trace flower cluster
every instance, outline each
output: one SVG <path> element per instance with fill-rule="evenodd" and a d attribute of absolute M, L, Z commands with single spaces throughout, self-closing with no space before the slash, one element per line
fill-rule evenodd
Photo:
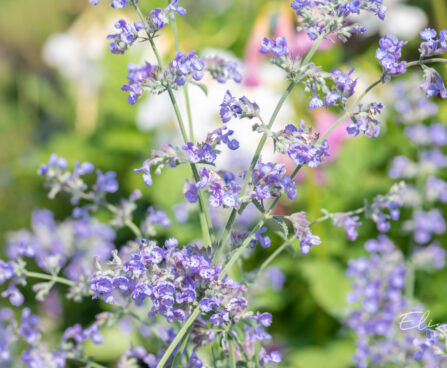
<path fill-rule="evenodd" d="M 186 15 L 186 10 L 182 6 L 178 5 L 179 0 L 172 0 L 168 6 L 163 9 L 159 8 L 153 9 L 150 13 L 150 17 L 148 17 L 148 24 L 149 22 L 148 32 L 154 36 L 159 30 L 163 29 L 166 25 L 170 23 L 171 19 L 174 18 L 176 12 L 180 16 Z"/>
<path fill-rule="evenodd" d="M 304 212 L 299 212 L 291 215 L 287 217 L 293 225 L 295 231 L 296 237 L 300 242 L 301 254 L 308 254 L 312 246 L 319 245 L 321 244 L 321 239 L 317 236 L 312 234 L 309 225 L 309 221 L 308 221 Z"/>
<path fill-rule="evenodd" d="M 408 42 L 401 41 L 396 37 L 392 35 L 386 35 L 385 37 L 381 38 L 379 42 L 380 48 L 376 52 L 376 57 L 379 61 L 384 70 L 385 78 L 389 78 L 389 76 L 395 76 L 406 72 L 406 61 L 399 61 L 403 46 Z"/>
<path fill-rule="evenodd" d="M 439 33 L 439 38 L 437 38 L 438 35 L 436 29 L 427 28 L 420 32 L 420 36 L 423 41 L 420 45 L 420 50 L 421 57 L 430 57 L 435 55 L 439 55 L 447 51 L 447 31 L 442 29 Z"/>
<path fill-rule="evenodd" d="M 238 101 L 231 93 L 228 89 L 224 96 L 223 102 L 220 106 L 220 116 L 223 123 L 227 123 L 233 118 L 247 118 L 251 119 L 260 116 L 260 110 L 257 104 L 248 100 L 245 96 L 241 97 Z"/>
<path fill-rule="evenodd" d="M 325 157 L 329 156 L 328 149 L 329 148 L 327 140 L 319 141 L 319 133 L 313 132 L 311 128 L 307 128 L 306 124 L 302 119 L 299 128 L 292 124 L 288 124 L 285 129 L 273 135 L 275 145 L 275 149 L 282 153 L 287 153 L 294 163 L 298 166 L 306 165 L 312 168 L 318 167 L 322 162 Z"/>
<path fill-rule="evenodd" d="M 119 9 L 123 8 L 131 1 L 127 0 L 112 0 L 111 3 L 111 7 Z M 90 3 L 96 6 L 99 2 L 99 0 L 89 0 L 89 4 Z"/>
<path fill-rule="evenodd" d="M 384 195 L 379 195 L 375 197 L 373 202 L 367 209 L 365 214 L 367 218 L 371 218 L 376 223 L 377 229 L 381 232 L 388 232 L 391 226 L 389 220 L 398 221 L 400 214 L 400 208 L 403 203 L 402 197 L 406 187 L 404 182 L 400 182 L 392 186 L 392 187 L 388 193 Z M 387 211 L 388 213 L 382 212 Z"/>
<path fill-rule="evenodd" d="M 204 62 L 197 56 L 194 50 L 187 54 L 177 52 L 174 60 L 170 62 L 168 71 L 162 72 L 158 66 L 154 66 L 147 62 L 142 66 L 130 64 L 127 76 L 128 83 L 122 86 L 122 90 L 129 93 L 128 101 L 131 105 L 135 104 L 142 95 L 144 90 L 146 90 L 153 94 L 158 94 L 167 90 L 167 88 L 175 89 L 186 84 L 191 77 L 196 81 L 203 79 Z"/>
<path fill-rule="evenodd" d="M 233 80 L 234 82 L 239 83 L 242 81 L 242 73 L 241 69 L 242 65 L 239 61 L 230 61 L 218 56 L 214 56 L 212 57 L 205 57 L 203 60 L 205 64 L 205 70 L 216 80 L 220 83 L 225 83 L 229 80 Z"/>
<path fill-rule="evenodd" d="M 365 248 L 370 254 L 369 258 L 363 257 L 349 261 L 348 268 L 346 274 L 353 279 L 352 290 L 348 296 L 348 301 L 355 305 L 346 322 L 347 326 L 353 330 L 357 337 L 357 349 L 353 358 L 357 367 L 361 368 L 373 365 L 383 365 L 387 363 L 398 363 L 399 357 L 393 356 L 394 352 L 405 352 L 411 344 L 402 337 L 394 324 L 396 318 L 409 306 L 409 302 L 402 294 L 405 284 L 406 275 L 408 271 L 403 264 L 403 255 L 386 236 L 381 235 L 376 239 L 371 239 L 365 243 Z"/>
<path fill-rule="evenodd" d="M 255 322 L 259 327 L 253 327 L 254 331 L 265 333 L 262 327 L 270 326 L 272 318 L 269 313 L 258 313 L 255 317 L 247 309 L 247 302 L 243 295 L 246 290 L 245 286 L 226 277 L 220 277 L 221 269 L 219 265 L 213 265 L 210 258 L 205 255 L 202 249 L 192 245 L 188 245 L 180 249 L 178 240 L 174 238 L 166 240 L 163 247 L 159 247 L 155 242 L 142 240 L 138 250 L 128 252 L 120 257 L 115 252 L 109 268 L 105 269 L 101 268 L 91 277 L 91 289 L 95 294 L 93 298 L 101 297 L 106 302 L 112 304 L 125 303 L 126 298 L 130 298 L 137 306 L 144 306 L 146 299 L 151 300 L 152 307 L 148 315 L 154 317 L 158 314 L 164 316 L 169 323 L 176 321 L 184 322 L 192 312 L 193 308 L 198 304 L 201 312 L 200 318 L 197 323 L 202 324 L 205 331 L 221 326 L 231 326 L 238 323 L 242 319 Z M 195 331 L 196 336 L 193 340 L 203 340 L 203 332 Z M 215 338 L 207 332 L 207 344 Z M 260 357 L 261 361 L 268 358 Z M 158 359 L 151 355 L 151 359 Z"/>
<path fill-rule="evenodd" d="M 184 195 L 186 202 L 193 203 L 197 202 L 199 194 L 199 190 L 207 190 L 209 193 L 209 203 L 213 208 L 222 207 L 237 208 L 239 204 L 238 198 L 241 187 L 235 175 L 229 171 L 221 171 L 217 172 L 213 170 L 204 167 L 199 171 L 200 180 L 195 183 L 189 182 L 189 179 L 185 183 Z"/>
<path fill-rule="evenodd" d="M 91 163 L 87 162 L 80 163 L 76 162 L 74 171 L 64 170 L 68 167 L 66 159 L 59 157 L 55 154 L 51 154 L 48 164 L 42 164 L 39 170 L 39 174 L 45 177 L 46 181 L 46 185 L 50 190 L 49 197 L 54 198 L 60 192 L 65 192 L 71 195 L 71 202 L 76 205 L 82 198 L 86 197 L 93 199 L 97 202 L 104 197 L 106 193 L 115 193 L 118 189 L 118 183 L 116 180 L 116 173 L 112 171 L 104 173 L 97 169 L 97 180 L 95 185 L 89 193 L 85 193 L 88 188 L 81 176 L 94 172 L 94 167 Z"/>
<path fill-rule="evenodd" d="M 109 46 L 109 49 L 112 54 L 122 54 L 136 41 L 137 37 L 137 32 L 144 29 L 144 23 L 140 22 L 134 22 L 134 29 L 125 20 L 121 19 L 113 26 L 120 32 L 115 34 L 111 34 L 107 36 L 107 39 L 112 41 Z"/>
<path fill-rule="evenodd" d="M 261 43 L 262 48 L 259 51 L 263 54 L 273 53 L 272 54 L 279 58 L 285 56 L 289 54 L 289 50 L 287 44 L 287 37 L 276 37 L 278 38 L 272 39 L 264 38 L 262 42 Z"/>
<path fill-rule="evenodd" d="M 332 33 L 345 42 L 352 34 L 359 33 L 364 33 L 367 29 L 359 24 L 346 25 L 346 18 L 352 14 L 359 14 L 362 9 L 377 15 L 379 19 L 384 20 L 387 7 L 383 5 L 383 0 L 357 0 L 353 1 L 337 0 L 333 1 L 321 0 L 295 0 L 290 4 L 300 18 L 301 25 L 297 30 L 305 30 L 311 40 L 315 40 L 319 37 L 324 37 Z"/>
<path fill-rule="evenodd" d="M 294 181 L 286 174 L 286 170 L 284 164 L 268 163 L 264 163 L 259 159 L 253 171 L 251 179 L 251 188 L 250 197 L 261 201 L 268 198 L 280 196 L 282 189 L 290 200 L 296 200 L 297 194 Z"/>
<path fill-rule="evenodd" d="M 347 131 L 350 135 L 354 136 L 358 136 L 360 132 L 370 137 L 377 137 L 380 132 L 380 122 L 376 119 L 376 115 L 380 114 L 384 106 L 380 103 L 371 103 L 365 106 L 361 105 L 358 106 L 358 112 L 354 113 L 352 117 L 354 122 L 347 127 Z"/>

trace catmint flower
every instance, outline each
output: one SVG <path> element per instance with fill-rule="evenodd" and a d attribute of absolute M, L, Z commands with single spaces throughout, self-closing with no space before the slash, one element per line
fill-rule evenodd
<path fill-rule="evenodd" d="M 383 103 L 371 103 L 363 107 L 363 105 L 359 105 L 359 111 L 353 114 L 353 123 L 346 128 L 348 133 L 352 136 L 358 136 L 360 132 L 361 132 L 367 136 L 376 138 L 380 132 L 380 122 L 374 117 L 379 114 L 383 108 Z"/>
<path fill-rule="evenodd" d="M 109 46 L 110 52 L 114 54 L 122 54 L 126 51 L 129 46 L 133 44 L 137 37 L 136 32 L 132 28 L 132 26 L 125 21 L 125 20 L 121 19 L 113 26 L 120 31 L 116 34 L 111 34 L 107 36 L 107 39 L 112 41 Z"/>
<path fill-rule="evenodd" d="M 377 229 L 381 232 L 385 232 L 389 231 L 391 225 L 389 220 L 398 221 L 400 214 L 400 208 L 403 202 L 402 197 L 406 188 L 404 183 L 402 182 L 393 185 L 388 193 L 384 195 L 379 195 L 375 197 L 372 203 L 365 212 L 366 217 L 371 219 L 376 223 Z M 383 211 L 389 212 L 387 214 Z"/>
<path fill-rule="evenodd" d="M 427 98 L 434 97 L 438 95 L 442 98 L 447 98 L 447 90 L 441 77 L 439 73 L 434 69 L 423 65 L 424 75 L 424 82 L 420 85 L 420 89 L 424 92 Z"/>
<path fill-rule="evenodd" d="M 304 212 L 298 212 L 286 217 L 293 225 L 295 231 L 296 237 L 300 242 L 301 254 L 304 255 L 308 254 L 312 246 L 319 245 L 322 243 L 319 237 L 312 234 L 311 229 L 310 231 L 309 223 Z"/>
<path fill-rule="evenodd" d="M 18 332 L 28 344 L 33 345 L 37 343 L 41 335 L 41 331 L 39 325 L 39 317 L 35 315 L 32 315 L 30 308 L 23 308 L 21 318 L 21 323 Z"/>
<path fill-rule="evenodd" d="M 312 246 L 319 245 L 322 243 L 319 237 L 311 233 L 310 229 L 308 229 L 304 234 L 301 239 L 300 242 L 301 254 L 304 255 L 308 254 Z"/>
<path fill-rule="evenodd" d="M 8 288 L 4 291 L 0 295 L 5 298 L 9 298 L 10 303 L 15 306 L 20 306 L 22 305 L 24 301 L 24 297 L 22 293 L 12 284 L 10 284 Z"/>
<path fill-rule="evenodd" d="M 15 274 L 15 270 L 13 264 L 10 262 L 5 262 L 2 260 L 0 260 L 0 285 L 4 283 L 8 280 L 12 278 Z"/>
<path fill-rule="evenodd" d="M 262 365 L 267 364 L 279 364 L 282 360 L 282 356 L 280 352 L 278 351 L 273 351 L 269 353 L 263 348 L 262 347 L 259 353 L 260 360 Z"/>
<path fill-rule="evenodd" d="M 257 241 L 259 241 L 260 245 L 264 248 L 269 248 L 271 244 L 271 241 L 269 237 L 267 236 L 263 236 L 262 234 L 268 231 L 266 227 L 262 227 L 261 229 L 256 232 L 254 240 Z"/>
<path fill-rule="evenodd" d="M 359 216 L 338 215 L 333 218 L 333 222 L 335 226 L 341 227 L 345 227 L 345 232 L 348 239 L 352 241 L 356 240 L 356 239 L 358 235 L 357 227 L 361 226 L 363 224 L 357 220 L 359 220 Z"/>
<path fill-rule="evenodd" d="M 205 66 L 205 70 L 216 80 L 220 83 L 225 83 L 231 79 L 235 82 L 239 84 L 242 80 L 242 74 L 241 70 L 242 64 L 238 61 L 233 61 L 227 60 L 218 56 L 211 57 L 206 57 L 203 59 Z"/>
<path fill-rule="evenodd" d="M 98 191 L 102 191 L 110 193 L 115 193 L 118 189 L 118 183 L 116 179 L 116 172 L 112 171 L 106 172 L 104 175 L 101 170 L 97 169 L 97 177 L 96 188 Z"/>
<path fill-rule="evenodd" d="M 134 105 L 142 95 L 144 88 L 146 84 L 157 84 L 157 76 L 159 69 L 157 66 L 152 66 L 150 63 L 146 62 L 144 66 L 140 66 L 132 64 L 129 64 L 128 69 L 127 80 L 128 78 L 128 84 L 123 85 L 121 89 L 126 92 L 129 92 L 128 100 L 129 104 Z"/>
<path fill-rule="evenodd" d="M 436 55 L 439 55 L 443 53 L 447 50 L 447 31 L 442 29 L 439 33 L 439 38 L 437 38 L 437 33 L 435 29 L 427 28 L 420 32 L 420 36 L 423 41 L 421 43 L 419 49 L 421 57 L 428 57 Z"/>
<path fill-rule="evenodd" d="M 444 268 L 446 260 L 446 250 L 442 248 L 438 242 L 434 242 L 428 246 L 422 247 L 418 247 L 411 256 L 411 260 L 416 268 L 423 269 L 432 269 L 439 270 Z"/>
<path fill-rule="evenodd" d="M 197 81 L 201 80 L 203 78 L 204 62 L 196 55 L 196 51 L 194 49 L 187 55 L 181 52 L 177 52 L 173 61 L 169 65 L 170 70 L 173 76 L 174 82 L 179 86 L 183 86 L 188 80 L 188 76 L 191 75 L 194 80 Z"/>
<path fill-rule="evenodd" d="M 422 211 L 417 211 L 414 215 L 413 219 L 414 229 L 414 238 L 416 242 L 420 244 L 424 244 L 428 242 L 432 239 L 432 234 L 444 234 L 446 231 L 446 223 L 442 214 L 440 210 L 436 209 L 431 210 L 426 212 Z"/>
<path fill-rule="evenodd" d="M 163 9 L 159 8 L 153 9 L 150 13 L 149 23 L 150 25 L 149 30 L 152 34 L 164 28 L 170 21 L 175 15 L 174 12 L 181 16 L 186 15 L 186 10 L 182 6 L 178 5 L 179 0 L 172 0 L 168 7 Z"/>
<path fill-rule="evenodd" d="M 300 25 L 297 30 L 305 30 L 310 40 L 315 40 L 320 36 L 326 36 L 332 33 L 345 42 L 353 33 L 365 33 L 367 29 L 359 24 L 348 24 L 347 19 L 351 14 L 359 14 L 361 10 L 367 11 L 376 15 L 380 20 L 384 20 L 387 7 L 383 5 L 383 0 L 377 0 L 327 1 L 323 0 L 295 0 L 290 4 L 300 18 Z"/>
<path fill-rule="evenodd" d="M 223 101 L 220 106 L 220 114 L 222 122 L 225 123 L 229 122 L 233 118 L 240 118 L 238 119 L 247 118 L 251 119 L 259 116 L 260 112 L 258 105 L 254 102 L 250 101 L 244 96 L 238 100 L 232 96 L 229 90 L 227 90 L 224 97 Z"/>
<path fill-rule="evenodd" d="M 260 52 L 264 54 L 273 53 L 276 57 L 280 57 L 288 55 L 289 51 L 287 44 L 287 37 L 278 37 L 274 39 L 272 39 L 264 38 L 262 42 L 261 43 L 262 49 L 261 47 Z"/>
<path fill-rule="evenodd" d="M 390 35 L 386 35 L 385 37 L 381 38 L 379 42 L 380 48 L 376 52 L 376 58 L 378 59 L 384 70 L 385 75 L 390 76 L 395 76 L 406 72 L 406 61 L 399 61 L 401 54 L 402 48 L 407 42 L 403 41 L 399 41 L 396 36 Z M 385 77 L 386 80 L 390 77 Z"/>
<path fill-rule="evenodd" d="M 429 201 L 438 201 L 442 203 L 447 203 L 447 182 L 432 175 L 427 178 L 425 190 L 425 195 Z"/>
<path fill-rule="evenodd" d="M 284 164 L 267 163 L 263 163 L 260 157 L 252 173 L 252 192 L 251 197 L 259 200 L 263 200 L 272 197 L 278 197 L 283 189 L 290 200 L 296 200 L 297 194 L 294 181 L 289 176 L 285 174 L 286 170 Z"/>

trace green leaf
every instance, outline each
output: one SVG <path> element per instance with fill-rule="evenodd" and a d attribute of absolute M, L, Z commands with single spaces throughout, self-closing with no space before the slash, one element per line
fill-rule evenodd
<path fill-rule="evenodd" d="M 281 232 L 281 238 L 285 240 L 288 239 L 289 233 L 289 229 L 286 222 L 281 218 L 277 217 L 274 216 L 273 218 L 274 222 L 280 226 Z"/>
<path fill-rule="evenodd" d="M 262 203 L 256 199 L 252 199 L 252 202 L 255 206 L 261 213 L 265 213 L 265 209 Z"/>
<path fill-rule="evenodd" d="M 301 270 L 309 283 L 309 289 L 316 302 L 325 310 L 336 318 L 344 317 L 347 305 L 346 296 L 350 289 L 351 285 L 351 281 L 344 275 L 344 270 L 337 262 L 327 259 L 311 259 L 301 264 Z"/>
<path fill-rule="evenodd" d="M 203 84 L 192 81 L 190 82 L 193 86 L 194 85 L 198 87 L 203 91 L 206 96 L 208 96 L 208 88 Z"/>

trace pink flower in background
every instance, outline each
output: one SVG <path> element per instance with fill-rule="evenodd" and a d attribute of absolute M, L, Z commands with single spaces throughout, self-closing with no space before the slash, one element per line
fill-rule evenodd
<path fill-rule="evenodd" d="M 330 162 L 337 156 L 341 149 L 344 141 L 351 138 L 346 131 L 346 126 L 350 123 L 350 119 L 348 118 L 334 130 L 330 134 L 327 139 L 329 146 L 328 153 L 329 151 L 330 156 L 325 158 L 324 162 Z M 314 110 L 313 115 L 315 123 L 315 129 L 322 135 L 337 121 L 339 117 L 323 108 Z M 281 155 L 278 160 L 286 165 L 287 171 L 289 175 L 294 170 L 296 166 L 292 160 L 287 155 Z M 324 174 L 324 170 L 321 166 L 313 170 L 315 177 L 315 179 L 318 185 L 324 185 L 326 181 Z M 299 182 L 303 181 L 304 171 L 300 171 L 296 177 L 296 181 Z"/>
<path fill-rule="evenodd" d="M 341 124 L 335 129 L 330 134 L 327 139 L 329 146 L 329 150 L 330 156 L 326 158 L 326 161 L 332 161 L 337 155 L 341 148 L 343 142 L 350 138 L 346 130 L 346 126 L 351 123 L 349 117 Z M 317 109 L 314 113 L 314 118 L 316 125 L 316 130 L 322 135 L 337 121 L 339 117 L 331 112 L 324 109 Z"/>
<path fill-rule="evenodd" d="M 246 73 L 244 83 L 247 86 L 258 86 L 261 82 L 260 76 L 261 74 L 261 66 L 262 62 L 266 57 L 259 52 L 261 42 L 266 35 L 272 33 L 272 36 L 283 36 L 287 37 L 289 48 L 292 56 L 303 55 L 309 51 L 313 45 L 314 41 L 310 40 L 304 31 L 297 33 L 294 15 L 292 11 L 288 8 L 284 8 L 278 12 L 264 11 L 258 18 L 254 26 L 245 48 L 244 59 L 246 66 Z M 331 41 L 323 40 L 319 46 L 319 50 L 329 49 L 335 44 Z M 273 22 L 274 26 L 273 32 L 269 29 Z"/>

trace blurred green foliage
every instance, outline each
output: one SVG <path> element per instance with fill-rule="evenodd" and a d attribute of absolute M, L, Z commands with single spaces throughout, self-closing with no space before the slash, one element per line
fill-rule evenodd
<path fill-rule="evenodd" d="M 50 208 L 61 218 L 70 214 L 71 208 L 65 200 L 48 200 L 40 178 L 36 174 L 39 164 L 46 161 L 53 151 L 72 162 L 87 160 L 104 170 L 117 170 L 121 188 L 114 198 L 126 197 L 135 187 L 143 190 L 145 202 L 140 212 L 150 203 L 165 209 L 182 200 L 182 178 L 188 176 L 187 172 L 167 170 L 155 180 L 151 190 L 145 190 L 140 177 L 132 173 L 158 144 L 153 132 L 140 132 L 135 125 L 135 108 L 128 105 L 125 96 L 118 90 L 125 79 L 126 65 L 133 56 L 116 57 L 105 53 L 99 60 L 102 70 L 103 83 L 93 101 L 83 99 L 75 84 L 44 63 L 41 49 L 49 36 L 93 20 L 104 23 L 104 9 L 91 8 L 86 0 L 2 0 L 0 30 L 0 238 L 5 239 L 7 231 L 29 226 L 31 211 L 37 208 Z M 275 338 L 287 350 L 285 367 L 349 367 L 354 345 L 352 337 L 342 329 L 339 320 L 346 308 L 345 296 L 349 286 L 344 270 L 348 259 L 363 254 L 363 241 L 377 235 L 374 225 L 365 220 L 358 241 L 349 244 L 342 230 L 327 224 L 319 224 L 315 229 L 324 242 L 306 257 L 284 255 L 275 262 L 287 274 L 284 289 L 276 293 L 270 289 L 260 292 L 257 299 L 258 307 L 272 311 L 275 320 L 271 330 Z M 294 210 L 308 209 L 310 219 L 318 218 L 320 208 L 338 212 L 360 207 L 365 199 L 387 191 L 392 183 L 386 175 L 390 160 L 396 154 L 416 154 L 402 133 L 402 127 L 395 124 L 391 115 L 384 135 L 375 140 L 362 137 L 346 142 L 336 160 L 325 168 L 325 185 L 316 184 L 315 171 L 306 170 L 306 178 L 299 187 L 299 201 L 286 204 Z M 230 50 L 243 59 L 245 46 L 255 23 L 260 21 L 259 14 L 274 19 L 274 10 L 288 5 L 288 1 L 248 0 L 183 0 L 190 15 L 177 22 L 182 36 L 182 46 L 187 49 L 211 47 Z M 352 64 L 370 75 L 379 76 L 374 54 L 378 37 L 373 36 L 360 43 L 356 38 L 346 46 L 338 45 L 317 55 L 316 62 L 328 70 L 337 65 Z M 431 317 L 436 321 L 447 322 L 447 310 L 442 296 L 447 294 L 447 272 L 417 275 L 416 294 L 432 313 Z M 63 320 L 53 322 L 53 332 L 58 335 L 62 328 L 80 320 L 90 321 L 99 307 L 97 302 L 89 302 L 81 306 L 66 300 Z M 103 363 L 116 358 L 126 344 L 116 330 L 106 332 L 107 348 L 88 347 Z M 415 0 L 407 3 L 424 8 L 433 24 L 446 27 L 445 1 L 423 2 Z M 195 222 L 176 226 L 169 230 L 185 241 L 200 235 L 198 226 Z M 90 127 L 80 129 L 78 120 L 83 108 L 91 108 L 90 102 L 96 110 Z M 276 243 L 269 250 L 257 249 L 245 266 L 253 269 L 275 249 Z M 312 119 L 306 112 L 304 95 L 295 91 L 292 97 L 299 118 Z M 392 238 L 405 250 L 409 240 L 396 229 L 391 231 Z M 141 6 L 145 9 L 163 5 L 164 1 L 142 1 Z M 438 120 L 447 121 L 447 104 L 442 104 Z M 409 53 L 414 55 L 416 43 L 412 42 Z M 175 131 L 175 125 L 163 129 Z M 98 32 L 106 32 L 104 25 Z"/>

